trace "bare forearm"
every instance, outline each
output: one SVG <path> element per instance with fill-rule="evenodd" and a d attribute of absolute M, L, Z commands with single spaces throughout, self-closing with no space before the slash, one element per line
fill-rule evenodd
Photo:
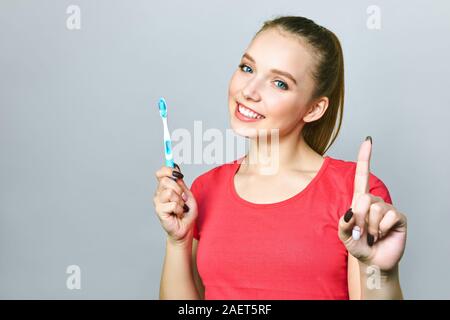
<path fill-rule="evenodd" d="M 398 265 L 392 270 L 388 272 L 379 271 L 376 267 L 366 265 L 360 262 L 359 264 L 361 284 L 361 299 L 368 300 L 399 300 L 403 299 L 403 296 L 400 284 L 398 268 Z"/>
<path fill-rule="evenodd" d="M 200 299 L 194 280 L 191 261 L 192 247 L 192 241 L 186 241 L 186 244 L 176 244 L 167 237 L 166 244 L 166 251 L 160 285 L 160 299 L 179 300 L 191 300 Z"/>

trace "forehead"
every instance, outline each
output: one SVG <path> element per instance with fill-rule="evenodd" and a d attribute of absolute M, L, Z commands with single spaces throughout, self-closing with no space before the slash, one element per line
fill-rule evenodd
<path fill-rule="evenodd" d="M 273 29 L 269 29 L 262 32 L 255 37 L 248 47 L 246 52 L 250 54 L 255 60 L 259 68 L 266 69 L 268 70 L 273 68 L 289 72 L 297 79 L 301 81 L 307 77 L 307 73 L 312 65 L 312 56 L 306 44 L 298 37 Z"/>

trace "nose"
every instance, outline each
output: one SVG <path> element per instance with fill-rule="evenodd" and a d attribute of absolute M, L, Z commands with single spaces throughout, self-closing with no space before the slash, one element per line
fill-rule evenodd
<path fill-rule="evenodd" d="M 258 82 L 256 78 L 252 78 L 254 79 L 250 79 L 244 87 L 242 91 L 242 94 L 245 99 L 257 101 L 261 98 L 260 97 L 258 90 Z"/>

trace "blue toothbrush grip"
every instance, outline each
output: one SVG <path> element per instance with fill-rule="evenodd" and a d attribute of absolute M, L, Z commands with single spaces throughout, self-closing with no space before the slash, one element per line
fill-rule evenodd
<path fill-rule="evenodd" d="M 171 141 L 170 140 L 166 140 L 165 143 L 165 150 L 166 162 L 166 166 L 168 166 L 174 168 L 174 163 L 172 155 Z"/>

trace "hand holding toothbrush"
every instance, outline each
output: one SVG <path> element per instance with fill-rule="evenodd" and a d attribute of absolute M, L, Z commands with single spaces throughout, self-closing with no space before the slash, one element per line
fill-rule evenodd
<path fill-rule="evenodd" d="M 187 235 L 193 235 L 193 229 L 198 213 L 196 200 L 190 190 L 185 184 L 183 180 L 183 175 L 178 168 L 171 168 L 163 165 L 156 173 L 156 177 L 158 181 L 158 185 L 153 199 L 156 212 L 159 219 L 170 240 L 177 244 L 183 244 L 187 241 L 191 241 L 191 237 Z"/>
<path fill-rule="evenodd" d="M 193 195 L 190 190 L 185 184 L 183 180 L 183 175 L 179 167 L 173 161 L 171 141 L 167 123 L 167 104 L 162 97 L 159 102 L 159 109 L 164 128 L 164 146 L 166 165 L 160 168 L 156 173 L 156 177 L 158 181 L 158 185 L 153 199 L 156 212 L 159 219 L 170 240 L 177 244 L 182 244 L 191 238 L 187 236 L 193 233 L 193 228 L 197 214 L 197 205 Z"/>

